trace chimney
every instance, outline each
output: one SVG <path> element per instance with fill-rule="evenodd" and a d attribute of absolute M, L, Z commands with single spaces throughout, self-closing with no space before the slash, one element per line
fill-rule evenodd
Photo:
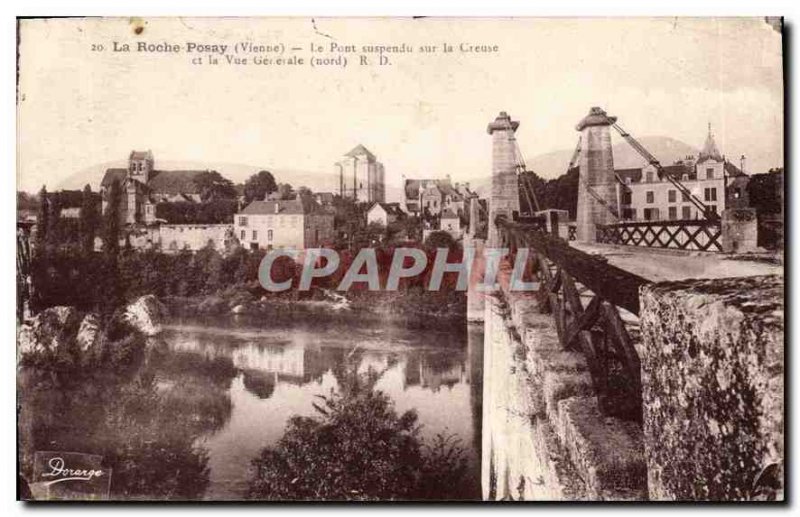
<path fill-rule="evenodd" d="M 741 155 L 740 160 L 740 168 L 743 173 L 745 173 L 746 159 L 745 155 Z"/>

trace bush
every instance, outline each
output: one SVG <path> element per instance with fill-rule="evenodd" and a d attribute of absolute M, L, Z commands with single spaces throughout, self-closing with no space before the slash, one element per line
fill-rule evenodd
<path fill-rule="evenodd" d="M 451 438 L 441 437 L 430 447 L 425 447 L 418 437 L 419 429 L 416 412 L 410 410 L 398 416 L 389 397 L 373 388 L 378 377 L 371 371 L 364 380 L 353 367 L 340 382 L 341 392 L 319 397 L 321 402 L 313 405 L 319 415 L 312 417 L 295 416 L 290 420 L 284 435 L 274 447 L 264 449 L 259 457 L 253 460 L 255 475 L 250 483 L 248 498 L 278 500 L 381 500 L 454 499 L 467 469 L 463 451 Z"/>

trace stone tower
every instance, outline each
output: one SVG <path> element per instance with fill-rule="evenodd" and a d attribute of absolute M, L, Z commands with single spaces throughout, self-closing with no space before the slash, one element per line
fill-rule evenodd
<path fill-rule="evenodd" d="M 585 242 L 593 242 L 597 239 L 595 225 L 616 222 L 617 218 L 610 211 L 619 212 L 616 187 L 610 131 L 610 126 L 616 122 L 616 117 L 608 116 L 605 111 L 598 107 L 592 107 L 588 115 L 579 122 L 575 129 L 581 133 L 581 148 L 579 162 L 579 176 L 577 214 L 576 218 L 577 240 Z M 589 188 L 598 197 L 605 201 L 605 206 L 590 193 Z"/>
<path fill-rule="evenodd" d="M 152 174 L 154 163 L 154 158 L 152 152 L 149 150 L 145 152 L 135 151 L 131 151 L 129 158 L 128 174 L 130 178 L 141 182 L 147 184 Z"/>
<path fill-rule="evenodd" d="M 344 155 L 340 161 L 335 164 L 339 178 L 340 195 L 345 198 L 350 198 L 360 202 L 385 202 L 385 170 L 383 164 L 377 160 L 376 156 L 360 144 Z"/>
<path fill-rule="evenodd" d="M 488 246 L 499 247 L 500 241 L 497 229 L 494 221 L 498 215 L 505 215 L 510 221 L 513 217 L 513 213 L 519 211 L 519 192 L 518 179 L 516 173 L 516 148 L 515 133 L 520 123 L 512 120 L 504 110 L 487 126 L 487 131 L 492 137 L 492 181 L 491 195 L 489 201 Z"/>

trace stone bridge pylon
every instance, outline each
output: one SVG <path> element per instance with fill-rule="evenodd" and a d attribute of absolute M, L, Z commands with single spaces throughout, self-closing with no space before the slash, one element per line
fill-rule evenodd
<path fill-rule="evenodd" d="M 576 130 L 580 132 L 579 178 L 577 211 L 576 215 L 577 239 L 584 242 L 594 242 L 596 238 L 596 225 L 613 223 L 618 220 L 612 213 L 619 213 L 610 130 L 611 125 L 616 121 L 616 117 L 608 116 L 605 111 L 598 107 L 592 107 L 590 111 L 576 126 Z"/>

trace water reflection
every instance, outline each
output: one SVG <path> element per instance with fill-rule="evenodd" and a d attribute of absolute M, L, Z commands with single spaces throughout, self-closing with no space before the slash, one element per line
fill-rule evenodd
<path fill-rule="evenodd" d="M 344 366 L 356 362 L 359 373 L 379 372 L 376 388 L 391 397 L 399 414 L 412 409 L 418 413 L 422 440 L 432 441 L 438 433 L 454 434 L 468 450 L 471 468 L 469 481 L 463 492 L 470 497 L 479 497 L 479 465 L 482 340 L 465 333 L 421 331 L 395 327 L 321 327 L 308 324 L 274 325 L 268 330 L 240 323 L 209 326 L 178 322 L 161 335 L 161 341 L 148 349 L 137 371 L 123 379 L 83 379 L 72 384 L 23 381 L 21 424 L 23 465 L 34 450 L 70 450 L 104 455 L 112 473 L 112 498 L 241 499 L 247 490 L 251 462 L 263 448 L 278 443 L 291 416 L 311 416 L 317 396 L 340 388 Z"/>
<path fill-rule="evenodd" d="M 239 497 L 247 488 L 248 462 L 266 446 L 273 445 L 282 436 L 289 418 L 295 415 L 312 416 L 315 396 L 339 389 L 337 374 L 344 366 L 347 359 L 357 358 L 358 373 L 380 372 L 375 388 L 389 394 L 399 414 L 414 408 L 422 425 L 421 437 L 432 441 L 438 433 L 455 434 L 469 451 L 474 472 L 475 496 L 478 495 L 478 456 L 482 362 L 482 336 L 468 341 L 466 333 L 412 331 L 400 328 L 348 328 L 346 334 L 340 327 L 321 330 L 294 325 L 288 328 L 273 328 L 268 332 L 246 327 L 227 329 L 223 336 L 219 329 L 180 324 L 169 330 L 165 338 L 172 350 L 195 353 L 207 358 L 228 357 L 239 372 L 229 389 L 233 413 L 223 428 L 202 438 L 199 442 L 209 451 L 210 485 L 206 498 L 225 499 Z"/>

